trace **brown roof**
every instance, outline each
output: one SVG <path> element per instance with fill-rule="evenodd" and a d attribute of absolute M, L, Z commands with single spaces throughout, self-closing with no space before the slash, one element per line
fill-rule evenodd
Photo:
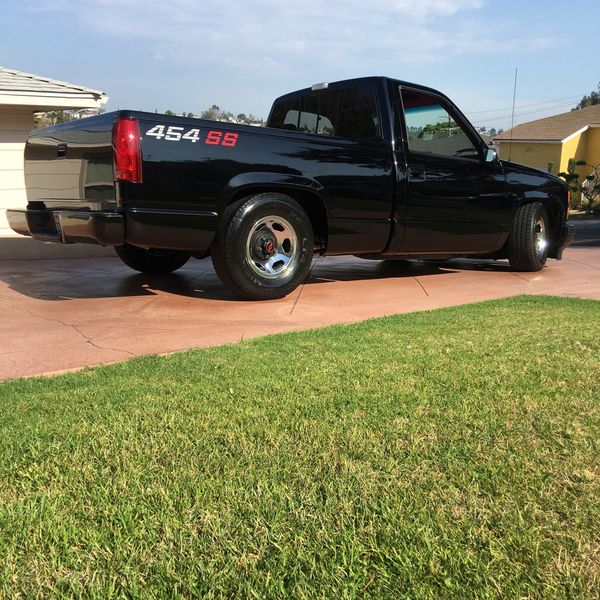
<path fill-rule="evenodd" d="M 594 105 L 582 109 L 564 113 L 518 125 L 511 130 L 504 132 L 496 137 L 495 140 L 503 141 L 512 139 L 513 141 L 524 140 L 551 141 L 561 141 L 580 130 L 591 124 L 600 124 L 600 105 Z"/>

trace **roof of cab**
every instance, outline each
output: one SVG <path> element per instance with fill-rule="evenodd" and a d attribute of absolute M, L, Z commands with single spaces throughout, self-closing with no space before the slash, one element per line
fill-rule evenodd
<path fill-rule="evenodd" d="M 385 76 L 368 76 L 357 78 L 327 82 L 327 86 L 316 92 L 337 87 L 343 87 L 355 85 L 363 83 L 372 83 L 372 84 L 389 82 L 398 85 L 421 90 L 439 95 L 448 98 L 437 90 L 423 85 L 405 81 Z M 311 86 L 287 93 L 276 98 L 275 102 L 291 97 L 304 95 L 315 92 Z"/>

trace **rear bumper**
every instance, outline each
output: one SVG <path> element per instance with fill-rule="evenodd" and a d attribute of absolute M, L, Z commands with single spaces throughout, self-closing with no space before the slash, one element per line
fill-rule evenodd
<path fill-rule="evenodd" d="M 109 246 L 115 246 L 124 244 L 125 228 L 123 215 L 112 212 L 71 211 L 53 210 L 7 210 L 6 214 L 10 226 L 15 232 L 39 240 L 65 244 L 76 243 L 88 243 Z"/>
<path fill-rule="evenodd" d="M 559 261 L 562 257 L 563 250 L 573 242 L 575 238 L 576 230 L 575 226 L 569 225 L 563 225 L 559 237 L 557 247 L 557 255 L 556 257 Z"/>

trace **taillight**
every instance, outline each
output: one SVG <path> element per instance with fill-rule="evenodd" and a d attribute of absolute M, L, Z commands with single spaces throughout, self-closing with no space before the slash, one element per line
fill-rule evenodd
<path fill-rule="evenodd" d="M 139 124 L 136 119 L 124 118 L 119 118 L 115 124 L 113 134 L 113 142 L 114 160 L 116 180 L 137 183 L 142 183 L 141 149 Z"/>
<path fill-rule="evenodd" d="M 567 209 L 566 220 L 568 220 L 570 216 L 571 200 L 571 192 L 569 189 L 568 193 L 567 204 Z"/>

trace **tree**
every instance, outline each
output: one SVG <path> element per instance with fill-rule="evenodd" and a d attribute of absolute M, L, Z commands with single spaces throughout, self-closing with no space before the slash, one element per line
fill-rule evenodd
<path fill-rule="evenodd" d="M 35 128 L 50 126 L 71 121 L 74 118 L 70 111 L 58 110 L 54 111 L 50 111 L 37 113 L 34 119 Z"/>
<path fill-rule="evenodd" d="M 496 137 L 497 133 L 496 129 L 495 128 L 491 128 L 489 131 L 489 135 L 492 137 Z"/>
<path fill-rule="evenodd" d="M 247 118 L 245 114 L 243 113 L 239 113 L 236 118 L 239 123 L 245 123 L 247 122 Z"/>
<path fill-rule="evenodd" d="M 457 130 L 457 124 L 453 121 L 441 121 L 434 124 L 430 123 L 426 124 L 423 128 L 420 135 L 422 138 L 422 134 L 426 134 L 450 136 Z"/>
<path fill-rule="evenodd" d="M 560 172 L 558 175 L 564 179 L 567 183 L 569 191 L 571 192 L 572 206 L 579 205 L 580 203 L 580 194 L 581 190 L 579 182 L 580 175 L 576 171 L 577 166 L 582 166 L 588 164 L 583 160 L 576 161 L 573 157 L 568 160 L 567 172 Z"/>
<path fill-rule="evenodd" d="M 593 91 L 588 95 L 584 95 L 579 103 L 573 110 L 577 110 L 591 106 L 600 104 L 600 83 L 599 81 L 597 91 Z"/>
<path fill-rule="evenodd" d="M 216 105 L 212 105 L 211 107 L 201 113 L 200 118 L 210 120 L 219 120 L 220 114 L 221 113 L 220 108 Z"/>
<path fill-rule="evenodd" d="M 172 110 L 168 109 L 167 109 L 164 114 L 168 116 L 175 116 L 175 114 Z"/>

